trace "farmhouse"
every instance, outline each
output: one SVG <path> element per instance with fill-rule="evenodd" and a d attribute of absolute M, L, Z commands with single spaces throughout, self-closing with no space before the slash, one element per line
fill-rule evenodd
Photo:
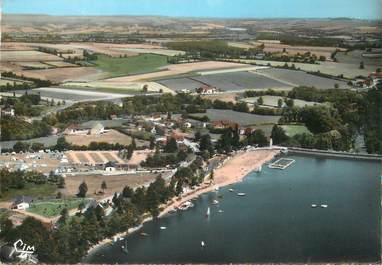
<path fill-rule="evenodd" d="M 212 124 L 213 128 L 216 129 L 224 129 L 229 128 L 233 129 L 237 127 L 238 125 L 237 123 L 227 120 L 216 120 L 218 121 L 213 121 Z"/>
<path fill-rule="evenodd" d="M 374 72 L 370 74 L 369 77 L 369 79 L 370 77 L 372 81 L 372 85 L 375 86 L 376 86 L 382 83 L 382 72 Z"/>
<path fill-rule="evenodd" d="M 196 92 L 199 94 L 205 95 L 206 94 L 213 94 L 219 91 L 218 90 L 216 87 L 215 87 L 207 85 L 204 85 L 196 89 Z"/>
<path fill-rule="evenodd" d="M 69 135 L 89 135 L 87 134 L 94 135 L 99 135 L 103 133 L 104 133 L 105 130 L 103 125 L 101 123 L 97 122 L 91 122 L 84 124 L 80 125 L 76 124 L 73 124 L 66 128 L 66 129 L 64 132 L 64 134 Z"/>
<path fill-rule="evenodd" d="M 12 108 L 1 108 L 1 114 L 5 116 L 14 116 L 15 114 L 14 109 Z"/>
<path fill-rule="evenodd" d="M 21 210 L 25 210 L 29 208 L 31 203 L 33 202 L 33 197 L 27 196 L 17 196 L 14 200 L 12 205 L 11 208 L 14 209 Z"/>

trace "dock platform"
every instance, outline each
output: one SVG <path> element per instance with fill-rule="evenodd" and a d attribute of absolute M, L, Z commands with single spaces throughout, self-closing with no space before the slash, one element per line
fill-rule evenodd
<path fill-rule="evenodd" d="M 268 165 L 269 168 L 275 169 L 279 169 L 283 170 L 290 166 L 291 165 L 295 162 L 295 160 L 290 158 L 281 158 L 276 161 Z"/>

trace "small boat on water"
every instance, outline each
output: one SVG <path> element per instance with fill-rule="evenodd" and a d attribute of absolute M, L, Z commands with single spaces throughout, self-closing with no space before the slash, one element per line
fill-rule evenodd
<path fill-rule="evenodd" d="M 260 164 L 260 166 L 257 170 L 258 173 L 262 171 L 262 166 Z"/>
<path fill-rule="evenodd" d="M 220 202 L 217 200 L 213 200 L 212 203 L 214 205 L 216 205 Z"/>
<path fill-rule="evenodd" d="M 144 232 L 141 232 L 140 235 L 143 236 L 148 236 L 150 235 Z"/>
<path fill-rule="evenodd" d="M 235 190 L 231 188 L 230 187 L 229 191 L 232 192 Z"/>
<path fill-rule="evenodd" d="M 121 247 L 122 252 L 126 254 L 130 252 L 127 250 L 127 239 L 123 239 L 125 240 L 125 244 L 122 246 Z"/>
<path fill-rule="evenodd" d="M 246 193 L 237 193 L 238 196 L 246 196 Z"/>
<path fill-rule="evenodd" d="M 209 217 L 210 215 L 210 208 L 209 206 L 206 213 L 206 217 Z"/>
<path fill-rule="evenodd" d="M 218 210 L 219 213 L 223 213 L 224 211 L 220 209 L 221 210 Z"/>
<path fill-rule="evenodd" d="M 320 204 L 321 208 L 327 208 L 329 206 L 326 204 L 321 204 L 321 206 Z"/>
<path fill-rule="evenodd" d="M 311 206 L 312 208 L 316 208 L 318 206 L 316 204 L 312 204 Z"/>
<path fill-rule="evenodd" d="M 216 187 L 215 190 L 216 192 L 219 191 L 219 187 Z"/>
<path fill-rule="evenodd" d="M 162 230 L 166 230 L 168 228 L 165 226 L 161 226 L 160 229 Z"/>
<path fill-rule="evenodd" d="M 204 247 L 205 246 L 205 242 L 203 241 L 201 241 L 201 247 Z"/>
<path fill-rule="evenodd" d="M 190 201 L 186 201 L 185 203 L 181 204 L 178 208 L 181 210 L 186 210 L 192 207 L 194 207 L 194 204 Z"/>

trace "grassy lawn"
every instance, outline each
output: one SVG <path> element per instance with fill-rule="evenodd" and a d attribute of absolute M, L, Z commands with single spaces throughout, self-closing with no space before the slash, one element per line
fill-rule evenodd
<path fill-rule="evenodd" d="M 306 133 L 311 134 L 307 127 L 303 125 L 284 125 L 280 126 L 285 130 L 287 136 L 292 137 L 297 134 L 301 134 Z"/>
<path fill-rule="evenodd" d="M 131 57 L 123 58 L 117 58 L 109 57 L 105 55 L 98 55 L 98 59 L 92 62 L 104 71 L 109 73 L 110 77 L 114 77 L 126 75 L 138 74 L 155 71 L 159 70 L 159 67 L 167 65 L 167 57 L 162 55 L 152 54 L 143 54 Z"/>
<path fill-rule="evenodd" d="M 50 196 L 56 194 L 57 189 L 56 185 L 52 184 L 46 184 L 38 185 L 31 183 L 27 183 L 23 189 L 11 189 L 3 193 L 0 199 L 0 201 L 8 201 L 15 197 L 25 195 L 23 196 L 41 197 Z"/>
<path fill-rule="evenodd" d="M 29 209 L 28 210 L 29 212 L 37 214 L 42 216 L 49 217 L 55 216 L 59 215 L 64 208 L 67 208 L 68 210 L 73 209 L 78 207 L 78 206 L 81 202 L 85 202 L 86 204 L 87 199 L 72 198 L 64 200 L 62 199 L 44 201 L 33 203 Z"/>
<path fill-rule="evenodd" d="M 129 94 L 127 95 L 136 94 L 142 94 L 143 92 L 144 91 L 138 88 L 136 89 L 127 89 L 125 90 L 120 88 L 102 87 L 89 87 L 69 86 L 64 86 L 60 88 L 67 89 L 71 89 L 87 91 L 91 91 L 107 93 L 120 94 Z"/>

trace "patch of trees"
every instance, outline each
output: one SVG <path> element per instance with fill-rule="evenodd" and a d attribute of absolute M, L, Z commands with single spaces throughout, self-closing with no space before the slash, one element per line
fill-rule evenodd
<path fill-rule="evenodd" d="M 187 155 L 184 151 L 180 151 L 177 153 L 161 153 L 157 151 L 152 155 L 148 156 L 146 160 L 141 162 L 141 166 L 143 167 L 154 168 L 161 168 L 169 166 L 173 166 L 186 159 Z"/>
<path fill-rule="evenodd" d="M 38 121 L 36 120 L 31 123 L 27 122 L 20 118 L 8 116 L 1 117 L 1 127 L 2 131 L 1 138 L 2 141 L 15 140 L 24 140 L 33 138 L 42 137 L 50 135 L 52 128 L 44 121 Z"/>
<path fill-rule="evenodd" d="M 240 143 L 240 138 L 239 129 L 237 125 L 235 128 L 229 128 L 224 130 L 218 142 L 216 147 L 218 152 L 221 153 L 225 153 L 227 154 L 234 150 L 235 150 L 239 149 L 242 145 L 241 141 Z"/>
<path fill-rule="evenodd" d="M 193 162 L 187 167 L 180 167 L 172 178 L 170 182 L 170 186 L 173 190 L 175 194 L 175 195 L 179 196 L 183 192 L 183 188 L 186 187 L 193 187 L 203 182 L 204 181 L 205 173 L 203 169 L 203 161 L 202 157 L 198 156 L 197 156 Z"/>
<path fill-rule="evenodd" d="M 203 59 L 231 58 L 235 58 L 246 57 L 250 58 L 255 56 L 260 50 L 256 48 L 250 49 L 244 49 L 236 47 L 229 46 L 225 41 L 217 40 L 204 40 L 200 41 L 196 41 L 174 42 L 170 42 L 165 45 L 170 49 L 186 51 L 190 57 L 194 59 L 198 58 Z"/>
<path fill-rule="evenodd" d="M 268 115 L 277 116 L 282 115 L 283 111 L 283 109 L 277 108 L 271 108 L 256 106 L 252 112 L 252 113 L 260 115 Z"/>
<path fill-rule="evenodd" d="M 97 102 L 93 102 L 79 103 L 72 106 L 62 111 L 56 113 L 56 117 L 57 121 L 63 123 L 64 123 L 93 120 L 102 119 L 109 119 L 111 114 L 121 114 L 121 110 L 120 107 L 110 102 L 101 101 Z"/>
<path fill-rule="evenodd" d="M 19 79 L 30 81 L 32 81 L 35 85 L 37 87 L 51 86 L 52 84 L 53 83 L 49 80 L 44 80 L 36 78 L 28 77 L 26 77 L 22 75 L 20 76 L 10 71 L 6 71 L 1 73 L 3 77 L 5 77 Z"/>
<path fill-rule="evenodd" d="M 13 190 L 19 190 L 24 189 L 27 184 L 41 185 L 47 183 L 56 184 L 57 186 L 61 186 L 65 183 L 62 177 L 51 174 L 48 177 L 38 172 L 32 171 L 10 171 L 5 168 L 0 170 L 0 196 L 1 198 L 3 193 Z"/>
<path fill-rule="evenodd" d="M 34 88 L 34 85 L 29 83 L 24 82 L 20 83 L 18 83 L 15 81 L 12 83 L 10 80 L 6 85 L 2 85 L 0 86 L 0 90 L 1 92 L 17 90 L 26 90 Z M 18 82 L 20 82 L 19 80 Z"/>
<path fill-rule="evenodd" d="M 15 113 L 15 115 L 19 115 L 32 117 L 39 116 L 41 112 L 41 107 L 35 105 L 39 105 L 41 99 L 40 95 L 34 94 L 25 94 L 20 97 L 9 97 L 3 98 L 2 97 L 1 102 L 5 107 L 6 108 L 10 108 L 13 106 Z"/>
<path fill-rule="evenodd" d="M 250 97 L 258 97 L 267 95 L 276 96 L 280 96 L 284 97 L 288 95 L 287 94 L 285 91 L 278 91 L 270 89 L 269 89 L 265 91 L 263 90 L 246 90 L 243 95 L 245 98 Z"/>
<path fill-rule="evenodd" d="M 85 49 L 83 51 L 83 56 L 86 61 L 94 61 L 98 59 L 98 58 L 97 54 L 90 52 Z"/>
<path fill-rule="evenodd" d="M 211 102 L 200 97 L 195 97 L 190 95 L 182 94 L 178 94 L 174 96 L 170 94 L 166 94 L 159 96 L 136 96 L 132 98 L 127 98 L 123 99 L 123 112 L 130 114 L 139 114 L 164 113 L 170 112 L 181 113 L 187 113 L 187 109 L 193 112 L 203 110 L 211 106 Z"/>
<path fill-rule="evenodd" d="M 246 135 L 246 138 L 243 143 L 245 145 L 257 145 L 260 147 L 264 147 L 268 145 L 268 141 L 267 138 L 264 133 L 263 130 L 259 129 L 257 129 L 250 133 L 251 134 Z"/>
<path fill-rule="evenodd" d="M 382 154 L 382 88 L 373 88 L 368 91 L 365 96 L 365 105 L 363 117 L 364 123 L 364 132 L 366 148 L 369 153 L 375 153 Z"/>
<path fill-rule="evenodd" d="M 258 41 L 259 40 L 280 40 L 281 43 L 289 45 L 313 46 L 337 47 L 344 46 L 343 40 L 339 39 L 331 38 L 326 38 L 320 37 L 316 38 L 300 37 L 295 35 L 285 34 L 263 33 L 262 33 L 257 36 Z"/>

